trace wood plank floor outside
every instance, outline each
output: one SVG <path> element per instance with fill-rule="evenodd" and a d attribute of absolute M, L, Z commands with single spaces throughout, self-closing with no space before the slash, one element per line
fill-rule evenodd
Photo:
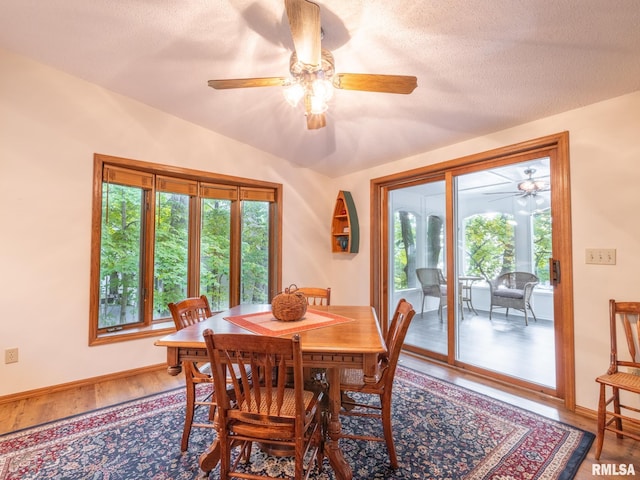
<path fill-rule="evenodd" d="M 126 401 L 185 385 L 182 376 L 172 377 L 163 369 L 121 379 L 102 381 L 90 386 L 63 391 L 0 405 L 0 433 L 5 433 Z M 539 394 L 528 392 L 482 378 L 472 374 L 408 355 L 401 355 L 401 365 L 421 371 L 452 383 L 535 412 L 551 418 L 595 433 L 595 418 L 567 411 L 559 400 Z M 640 477 L 640 443 L 627 438 L 621 440 L 607 432 L 600 462 L 595 462 L 592 448 L 579 470 L 576 479 L 613 478 L 615 476 L 592 476 L 592 463 L 621 464 L 634 464 L 636 477 Z"/>

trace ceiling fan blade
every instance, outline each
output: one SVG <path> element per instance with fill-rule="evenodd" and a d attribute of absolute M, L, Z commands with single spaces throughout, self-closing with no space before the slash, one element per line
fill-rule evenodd
<path fill-rule="evenodd" d="M 208 85 L 215 89 L 222 89 L 245 88 L 253 87 L 276 86 L 284 86 L 287 79 L 286 77 L 264 77 L 262 78 L 230 79 L 216 80 L 209 80 Z"/>
<path fill-rule="evenodd" d="M 335 88 L 351 90 L 355 90 L 386 93 L 409 94 L 417 87 L 417 78 L 414 76 L 388 75 L 368 74 L 339 73 L 334 75 L 333 83 Z"/>
<path fill-rule="evenodd" d="M 285 7 L 298 60 L 304 64 L 311 65 L 319 65 L 321 62 L 321 32 L 320 9 L 319 5 L 307 0 L 285 0 Z"/>
<path fill-rule="evenodd" d="M 483 192 L 483 195 L 520 195 L 523 193 L 519 191 L 505 192 L 500 191 L 498 192 Z"/>
<path fill-rule="evenodd" d="M 511 193 L 510 194 L 504 195 L 498 198 L 494 197 L 490 200 L 487 201 L 492 202 L 500 201 L 505 199 L 512 198 L 524 197 L 524 195 Z M 494 192 L 497 193 L 501 193 L 499 192 Z"/>
<path fill-rule="evenodd" d="M 322 128 L 326 126 L 326 118 L 324 113 L 318 114 L 312 114 L 310 113 L 306 115 L 307 119 L 307 127 L 309 130 Z"/>

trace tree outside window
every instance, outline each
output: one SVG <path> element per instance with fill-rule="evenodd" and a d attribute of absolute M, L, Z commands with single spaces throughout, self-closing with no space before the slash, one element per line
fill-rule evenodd
<path fill-rule="evenodd" d="M 394 213 L 394 287 L 395 291 L 404 290 L 414 285 L 414 275 L 409 275 L 416 270 L 416 237 L 417 219 L 415 213 L 401 210 Z"/>
<path fill-rule="evenodd" d="M 536 212 L 532 215 L 533 243 L 533 251 L 535 274 L 539 279 L 541 284 L 546 284 L 550 281 L 549 264 L 549 260 L 552 256 L 552 227 L 550 210 Z"/>
<path fill-rule="evenodd" d="M 139 322 L 142 314 L 141 304 L 142 290 L 140 271 L 144 225 L 144 215 L 145 193 L 142 188 L 104 183 L 103 188 L 99 295 L 100 301 L 98 323 L 99 329 Z"/>
<path fill-rule="evenodd" d="M 267 202 L 251 201 L 246 201 L 243 205 L 242 223 L 241 282 L 241 303 L 269 303 L 268 290 L 269 244 L 269 206 Z"/>
<path fill-rule="evenodd" d="M 515 267 L 515 233 L 513 216 L 504 213 L 496 214 L 478 214 L 465 219 L 464 226 L 465 244 L 465 275 L 476 276 L 481 276 L 489 280 L 504 272 L 513 271 Z"/>
<path fill-rule="evenodd" d="M 187 297 L 188 283 L 189 226 L 189 195 L 165 192 L 157 192 L 156 197 L 156 212 L 154 258 L 154 293 L 153 297 L 154 307 L 153 319 L 167 318 L 170 314 L 167 305 L 171 302 L 176 302 Z"/>
<path fill-rule="evenodd" d="M 200 260 L 200 295 L 207 295 L 213 312 L 229 308 L 230 249 L 231 243 L 230 237 L 231 223 L 231 200 L 203 198 L 201 210 L 201 237 Z"/>

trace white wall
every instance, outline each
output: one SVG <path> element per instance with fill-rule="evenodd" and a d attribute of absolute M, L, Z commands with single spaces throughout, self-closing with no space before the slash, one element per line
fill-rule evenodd
<path fill-rule="evenodd" d="M 90 239 L 93 157 L 94 152 L 158 163 L 282 183 L 284 187 L 283 283 L 330 285 L 331 261 L 329 227 L 336 192 L 327 178 L 201 128 L 32 61 L 0 50 L 0 240 L 0 354 L 7 348 L 19 347 L 19 363 L 6 365 L 0 360 L 0 396 L 165 362 L 166 350 L 153 346 L 153 338 L 92 347 L 88 346 Z"/>
<path fill-rule="evenodd" d="M 640 91 L 574 110 L 499 132 L 336 179 L 335 184 L 352 191 L 361 221 L 361 237 L 368 239 L 370 224 L 369 184 L 371 179 L 427 165 L 433 164 L 564 131 L 570 131 L 570 153 L 574 278 L 576 372 L 576 399 L 578 405 L 595 410 L 597 402 L 596 376 L 605 372 L 609 363 L 608 299 L 640 300 L 640 202 Z M 369 242 L 365 241 L 357 257 L 347 263 L 334 262 L 332 286 L 336 291 L 351 290 L 354 299 L 361 302 L 368 298 L 368 290 L 364 284 L 354 292 L 354 278 L 368 279 L 370 256 Z M 617 266 L 585 265 L 585 248 L 617 248 Z"/>
<path fill-rule="evenodd" d="M 595 410 L 597 393 L 594 378 L 605 370 L 608 362 L 608 299 L 639 299 L 637 274 L 640 270 L 640 225 L 637 219 L 640 203 L 637 186 L 640 170 L 640 92 L 631 94 L 332 180 L 303 169 L 295 168 L 284 161 L 42 65 L 0 50 L 0 259 L 0 299 L 3 308 L 0 323 L 0 352 L 11 347 L 20 348 L 20 363 L 6 365 L 0 362 L 0 396 L 13 393 L 163 362 L 165 352 L 148 339 L 88 348 L 88 296 L 92 164 L 93 152 L 284 183 L 284 242 L 283 283 L 331 285 L 332 303 L 369 304 L 370 223 L 370 179 L 464 156 L 566 130 L 570 131 L 575 301 L 577 404 Z M 330 219 L 337 190 L 352 191 L 360 223 L 360 252 L 356 254 L 330 254 L 329 240 Z M 617 248 L 617 266 L 584 265 L 584 248 Z"/>

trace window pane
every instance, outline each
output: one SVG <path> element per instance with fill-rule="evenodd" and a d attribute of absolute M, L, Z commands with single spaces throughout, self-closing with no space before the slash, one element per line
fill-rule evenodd
<path fill-rule="evenodd" d="M 201 226 L 202 230 L 201 237 L 200 280 L 200 295 L 204 294 L 208 297 L 211 309 L 217 311 L 229 309 L 229 280 L 230 250 L 231 200 L 204 198 L 202 202 L 201 215 Z"/>
<path fill-rule="evenodd" d="M 141 286 L 142 276 L 140 272 L 144 218 L 143 219 L 144 193 L 142 188 L 103 183 L 102 200 L 101 252 L 100 269 L 100 305 L 98 319 L 98 328 L 109 328 L 142 321 L 142 303 Z"/>
<path fill-rule="evenodd" d="M 241 303 L 268 303 L 269 236 L 269 202 L 251 201 L 243 201 L 241 222 L 242 230 L 241 253 Z"/>
<path fill-rule="evenodd" d="M 189 216 L 189 195 L 167 192 L 157 192 L 156 197 L 155 255 L 154 262 L 154 271 L 153 320 L 170 317 L 170 313 L 167 306 L 171 302 L 176 302 L 187 297 L 188 275 Z"/>

